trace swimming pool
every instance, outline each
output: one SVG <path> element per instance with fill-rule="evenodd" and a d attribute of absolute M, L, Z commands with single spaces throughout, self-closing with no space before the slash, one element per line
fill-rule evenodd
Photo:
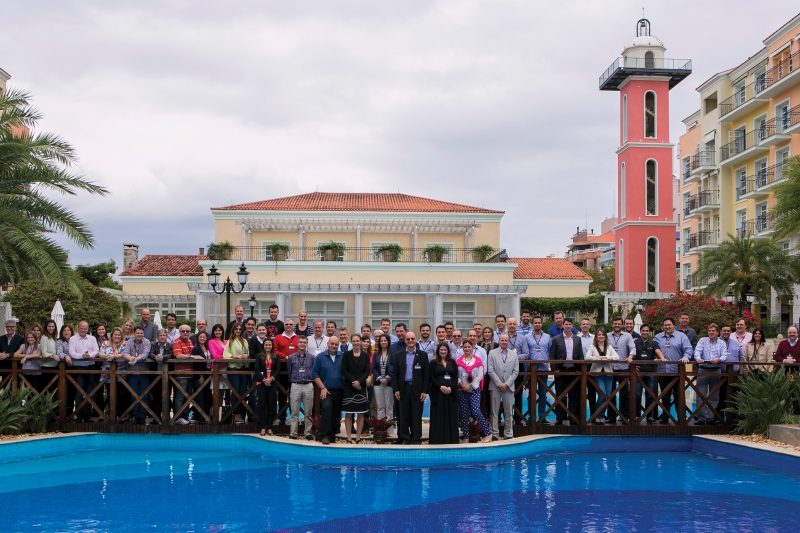
<path fill-rule="evenodd" d="M 355 448 L 299 446 L 241 435 L 84 435 L 0 445 L 0 497 L 3 501 L 2 531 L 16 532 L 49 531 L 114 532 L 169 531 L 284 532 L 397 532 L 657 531 L 796 531 L 800 512 L 800 460 L 694 437 L 554 437 L 490 447 Z"/>

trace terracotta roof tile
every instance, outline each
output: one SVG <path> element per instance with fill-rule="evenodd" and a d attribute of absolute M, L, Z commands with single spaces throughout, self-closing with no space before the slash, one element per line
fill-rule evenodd
<path fill-rule="evenodd" d="M 513 274 L 513 279 L 552 279 L 575 280 L 591 280 L 592 278 L 568 260 L 563 258 L 510 258 L 505 262 L 519 264 Z"/>
<path fill-rule="evenodd" d="M 395 193 L 336 193 L 315 192 L 305 194 L 216 208 L 211 210 L 254 210 L 277 211 L 306 211 L 409 212 L 483 213 L 503 213 L 503 211 L 498 211 L 403 194 Z"/>
<path fill-rule="evenodd" d="M 596 236 L 590 235 L 588 238 L 588 242 L 606 242 L 615 243 L 615 237 L 613 233 L 609 231 L 603 234 Z"/>
<path fill-rule="evenodd" d="M 119 275 L 122 276 L 203 276 L 204 272 L 198 262 L 209 258 L 205 255 L 200 255 L 154 254 L 145 256 L 140 259 L 135 267 L 123 270 Z"/>

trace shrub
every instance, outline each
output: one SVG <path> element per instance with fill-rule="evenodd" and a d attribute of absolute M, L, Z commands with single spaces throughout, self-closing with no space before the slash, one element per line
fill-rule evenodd
<path fill-rule="evenodd" d="M 800 381 L 795 381 L 793 375 L 786 372 L 783 368 L 779 368 L 776 372 L 746 373 L 732 386 L 736 389 L 732 396 L 733 407 L 724 410 L 733 413 L 738 413 L 740 417 L 734 426 L 734 432 L 741 434 L 751 434 L 756 433 L 769 437 L 770 424 L 783 424 L 787 420 L 792 420 L 796 414 L 797 404 L 800 399 Z"/>
<path fill-rule="evenodd" d="M 545 297 L 525 297 L 521 298 L 521 308 L 530 310 L 532 314 L 540 314 L 544 319 L 551 318 L 554 312 L 558 310 L 566 312 L 575 311 L 582 315 L 590 315 L 594 313 L 603 314 L 604 296 L 601 294 L 592 294 L 584 297 L 563 298 Z"/>
<path fill-rule="evenodd" d="M 59 402 L 55 397 L 57 390 L 39 394 L 28 399 L 25 403 L 24 408 L 26 419 L 25 426 L 30 433 L 41 433 L 45 432 L 48 424 L 53 417 Z"/>
<path fill-rule="evenodd" d="M 674 297 L 652 301 L 646 304 L 642 313 L 642 319 L 644 323 L 648 323 L 656 330 L 660 330 L 665 317 L 672 316 L 677 321 L 681 313 L 688 313 L 691 321 L 690 325 L 697 331 L 698 335 L 704 335 L 708 324 L 713 323 L 720 325 L 729 325 L 733 327 L 735 320 L 740 317 L 736 307 L 728 302 L 711 297 L 701 293 L 678 292 Z M 747 322 L 748 329 L 758 325 L 758 321 L 749 310 L 745 310 L 743 315 Z"/>
<path fill-rule="evenodd" d="M 65 312 L 65 323 L 76 325 L 78 321 L 85 320 L 91 325 L 105 323 L 111 326 L 121 324 L 121 305 L 116 298 L 85 280 L 79 279 L 74 282 L 79 285 L 83 297 L 75 295 L 68 283 L 43 284 L 41 280 L 31 280 L 20 283 L 2 299 L 11 303 L 14 314 L 22 323 L 29 327 L 36 323 L 43 324 L 50 319 L 50 314 L 56 301 L 60 300 Z"/>
<path fill-rule="evenodd" d="M 25 405 L 24 404 L 30 394 L 30 389 L 19 389 L 13 394 L 8 386 L 4 389 L 0 390 L 0 434 L 15 434 L 20 432 L 23 426 L 26 413 Z"/>

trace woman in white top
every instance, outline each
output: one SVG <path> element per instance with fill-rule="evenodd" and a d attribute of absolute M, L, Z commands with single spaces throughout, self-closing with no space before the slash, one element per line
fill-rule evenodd
<path fill-rule="evenodd" d="M 601 405 L 605 398 L 601 395 L 601 391 L 608 398 L 611 393 L 611 389 L 613 374 L 613 369 L 610 361 L 619 361 L 619 356 L 611 345 L 607 342 L 607 335 L 605 329 L 599 328 L 595 333 L 594 341 L 585 354 L 585 359 L 592 361 L 600 361 L 591 365 L 590 372 L 599 372 L 603 375 L 592 376 L 596 384 L 598 390 L 596 403 Z M 604 424 L 603 418 L 608 418 L 611 408 L 607 406 L 598 413 L 595 419 L 595 424 Z"/>
<path fill-rule="evenodd" d="M 21 366 L 22 370 L 40 370 L 40 349 L 36 338 L 33 332 L 28 332 L 25 336 L 25 342 L 19 348 L 14 355 L 16 357 L 21 357 Z M 41 372 L 25 372 L 23 375 L 25 380 L 27 380 L 31 387 L 37 391 L 40 391 Z M 22 386 L 22 378 L 20 383 Z"/>

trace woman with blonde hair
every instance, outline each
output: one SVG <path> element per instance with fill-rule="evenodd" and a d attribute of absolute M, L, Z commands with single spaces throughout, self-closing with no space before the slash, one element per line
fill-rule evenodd
<path fill-rule="evenodd" d="M 593 376 L 598 390 L 596 397 L 597 405 L 601 405 L 605 400 L 599 391 L 605 394 L 606 397 L 610 396 L 611 392 L 613 372 L 611 361 L 619 361 L 619 356 L 612 346 L 609 344 L 606 332 L 603 328 L 598 328 L 595 333 L 595 337 L 593 343 L 586 352 L 585 359 L 598 362 L 592 364 L 589 370 L 591 373 L 600 372 L 604 375 Z M 600 425 L 604 424 L 604 418 L 608 420 L 611 410 L 610 406 L 606 406 L 597 416 L 594 423 Z M 605 418 L 603 415 L 604 411 L 606 414 Z"/>
<path fill-rule="evenodd" d="M 249 359 L 249 343 L 243 336 L 244 329 L 242 324 L 236 323 L 232 326 L 228 341 L 223 352 L 223 359 L 239 360 L 240 359 Z M 248 387 L 249 375 L 241 374 L 227 374 L 231 385 L 231 390 L 237 391 L 242 398 L 246 400 L 245 394 Z M 245 409 L 243 404 L 235 394 L 231 391 L 231 399 L 232 409 L 234 416 L 233 420 L 235 424 L 240 424 L 244 423 L 244 419 Z M 250 368 L 250 363 L 245 363 L 234 362 L 228 364 L 228 370 L 244 370 Z"/>

